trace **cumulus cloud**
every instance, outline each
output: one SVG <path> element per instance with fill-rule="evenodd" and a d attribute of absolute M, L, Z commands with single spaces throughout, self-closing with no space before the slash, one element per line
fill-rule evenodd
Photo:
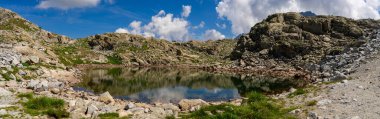
<path fill-rule="evenodd" d="M 190 15 L 192 7 L 188 5 L 184 5 L 182 6 L 182 10 L 183 10 L 181 15 L 183 16 L 181 17 L 188 17 Z"/>
<path fill-rule="evenodd" d="M 213 40 L 224 39 L 225 37 L 226 36 L 214 29 L 209 29 L 211 30 L 206 30 L 204 34 L 203 35 L 203 39 L 206 40 Z"/>
<path fill-rule="evenodd" d="M 118 33 L 131 33 L 129 31 L 123 28 L 118 28 L 118 30 L 117 28 L 115 32 Z"/>
<path fill-rule="evenodd" d="M 54 8 L 66 10 L 66 9 L 77 8 L 94 7 L 98 5 L 101 1 L 102 0 L 42 0 L 37 6 L 37 8 L 43 9 Z"/>
<path fill-rule="evenodd" d="M 379 11 L 380 7 L 380 0 L 221 0 L 216 8 L 219 17 L 223 18 L 227 18 L 232 24 L 232 32 L 235 34 L 239 34 L 243 33 L 248 32 L 253 25 L 258 22 L 264 19 L 269 15 L 274 13 L 285 12 L 296 12 L 311 11 L 317 14 L 326 15 L 335 15 L 348 17 L 356 19 L 367 18 L 372 18 L 379 19 L 380 17 Z"/>
<path fill-rule="evenodd" d="M 193 26 L 193 29 L 197 29 L 202 28 L 205 26 L 205 22 L 203 21 L 201 21 L 199 25 L 195 26 Z"/>
<path fill-rule="evenodd" d="M 141 21 L 134 21 L 130 23 L 128 28 L 120 28 L 115 31 L 116 32 L 124 32 L 134 34 L 138 34 L 142 35 L 146 37 L 155 37 L 163 39 L 179 41 L 185 41 L 189 39 L 189 33 L 188 29 L 189 25 L 188 21 L 182 18 L 175 18 L 172 13 L 171 15 L 170 13 L 166 14 L 165 11 L 161 10 L 157 15 L 153 16 L 152 16 L 151 20 L 148 24 L 144 25 L 143 26 Z"/>

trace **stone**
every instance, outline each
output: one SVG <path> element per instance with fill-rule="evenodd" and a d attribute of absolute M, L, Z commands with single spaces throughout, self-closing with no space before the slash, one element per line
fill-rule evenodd
<path fill-rule="evenodd" d="M 330 104 L 332 101 L 328 99 L 324 99 L 317 102 L 318 107 L 319 106 L 322 106 L 328 104 Z"/>
<path fill-rule="evenodd" d="M 348 83 L 348 80 L 342 80 L 342 83 Z"/>
<path fill-rule="evenodd" d="M 53 94 L 59 94 L 60 93 L 60 89 L 56 88 L 52 88 L 51 91 Z"/>
<path fill-rule="evenodd" d="M 77 101 L 75 100 L 70 100 L 69 103 L 69 107 L 74 107 L 75 106 Z"/>
<path fill-rule="evenodd" d="M 198 106 L 202 106 L 209 105 L 208 103 L 200 99 L 182 99 L 179 103 L 179 105 L 181 109 L 181 110 L 186 111 L 188 111 L 192 108 Z"/>
<path fill-rule="evenodd" d="M 303 111 L 300 109 L 297 109 L 293 110 L 290 112 L 288 113 L 293 114 L 299 114 Z"/>
<path fill-rule="evenodd" d="M 40 61 L 39 57 L 35 56 L 30 56 L 30 59 L 32 63 L 39 63 Z"/>
<path fill-rule="evenodd" d="M 19 59 L 15 58 L 13 58 L 12 63 L 14 65 L 20 64 L 21 63 Z"/>
<path fill-rule="evenodd" d="M 140 107 L 137 107 L 127 110 L 131 112 L 134 114 L 141 114 L 145 113 L 145 108 Z"/>
<path fill-rule="evenodd" d="M 26 63 L 30 60 L 29 57 L 25 56 L 22 56 L 20 60 L 21 60 L 21 63 Z"/>
<path fill-rule="evenodd" d="M 309 118 L 312 119 L 318 119 L 318 114 L 314 112 L 309 112 L 308 115 Z"/>
<path fill-rule="evenodd" d="M 196 105 L 196 106 L 191 107 L 189 111 L 192 112 L 196 111 L 201 109 L 201 106 L 200 105 Z"/>
<path fill-rule="evenodd" d="M 292 87 L 292 88 L 289 89 L 290 94 L 291 93 L 293 93 L 298 90 L 296 89 Z"/>
<path fill-rule="evenodd" d="M 64 87 L 64 83 L 63 82 L 55 81 L 51 81 L 48 83 L 48 87 L 51 88 L 60 88 Z"/>
<path fill-rule="evenodd" d="M 49 84 L 48 86 L 48 81 L 46 80 L 42 80 L 35 88 L 35 90 L 40 91 L 47 91 L 49 87 L 48 88 Z"/>
<path fill-rule="evenodd" d="M 9 77 L 13 80 L 17 80 L 16 76 L 14 74 L 10 74 Z"/>
<path fill-rule="evenodd" d="M 127 104 L 127 105 L 124 109 L 126 110 L 131 109 L 135 107 L 136 107 L 136 105 L 132 103 L 131 103 Z"/>
<path fill-rule="evenodd" d="M 36 87 L 40 82 L 41 81 L 35 80 L 30 80 L 27 86 L 27 88 L 31 89 L 35 89 Z"/>
<path fill-rule="evenodd" d="M 259 54 L 263 55 L 267 55 L 269 52 L 269 50 L 268 49 L 264 49 L 260 51 Z"/>
<path fill-rule="evenodd" d="M 18 72 L 18 74 L 24 76 L 28 74 L 24 71 L 22 70 L 21 70 Z"/>
<path fill-rule="evenodd" d="M 99 110 L 96 106 L 91 104 L 91 105 L 87 107 L 86 114 L 88 114 L 93 115 L 95 111 L 98 111 Z"/>
<path fill-rule="evenodd" d="M 1 87 L 0 88 L 0 94 L 1 98 L 3 96 L 9 96 L 13 95 L 13 93 Z"/>
<path fill-rule="evenodd" d="M 98 100 L 107 104 L 114 103 L 115 102 L 113 98 L 108 91 L 104 93 L 99 96 Z"/>
<path fill-rule="evenodd" d="M 170 103 L 168 104 L 162 104 L 162 106 L 160 107 L 162 107 L 166 110 L 180 111 L 179 107 Z"/>

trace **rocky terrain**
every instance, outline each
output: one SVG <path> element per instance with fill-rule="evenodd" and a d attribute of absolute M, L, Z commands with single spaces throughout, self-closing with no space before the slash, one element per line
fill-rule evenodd
<path fill-rule="evenodd" d="M 255 25 L 248 34 L 242 36 L 238 41 L 237 45 L 232 54 L 232 59 L 239 60 L 240 66 L 245 67 L 268 68 L 268 67 L 293 68 L 308 71 L 313 75 L 312 79 L 327 78 L 323 80 L 330 80 L 339 79 L 352 71 L 349 68 L 357 66 L 358 62 L 364 58 L 363 56 L 371 53 L 375 53 L 373 47 L 378 47 L 376 43 L 368 43 L 371 42 L 377 42 L 372 40 L 377 34 L 379 26 L 379 21 L 369 20 L 355 20 L 347 18 L 334 16 L 317 16 L 305 17 L 297 13 L 283 13 L 281 14 L 275 14 L 270 16 L 262 22 Z M 343 67 L 348 70 L 344 71 Z"/>
<path fill-rule="evenodd" d="M 370 20 L 356 20 L 334 16 L 303 16 L 297 13 L 284 13 L 271 15 L 266 19 L 252 27 L 251 32 L 241 36 L 238 40 L 197 41 L 181 42 L 170 42 L 163 39 L 147 38 L 137 35 L 109 33 L 97 35 L 75 40 L 46 31 L 8 10 L 0 8 L 0 118 L 58 118 L 62 117 L 71 118 L 99 118 L 106 115 L 114 115 L 118 117 L 141 118 L 163 118 L 172 116 L 177 117 L 197 110 L 206 105 L 217 105 L 227 103 L 240 106 L 244 99 L 233 100 L 228 102 L 207 102 L 198 99 L 192 100 L 183 99 L 177 104 L 163 103 L 148 104 L 115 99 L 107 91 L 99 95 L 86 92 L 73 90 L 72 85 L 81 81 L 81 71 L 78 66 L 94 65 L 103 66 L 117 65 L 132 66 L 184 66 L 219 71 L 242 72 L 250 75 L 255 74 L 294 78 L 303 81 L 315 81 L 313 85 L 318 87 L 318 92 L 299 95 L 289 99 L 288 95 L 297 91 L 295 90 L 272 97 L 284 100 L 288 106 L 298 105 L 313 100 L 318 104 L 306 106 L 300 106 L 290 113 L 301 118 L 307 118 L 318 119 L 323 117 L 330 118 L 342 117 L 347 118 L 375 118 L 379 116 L 376 111 L 379 99 L 376 92 L 378 81 L 377 67 L 379 63 L 377 59 L 380 46 L 380 21 Z M 62 110 L 36 110 L 38 106 L 27 106 L 37 100 L 45 100 L 46 104 L 63 100 Z M 342 83 L 326 84 L 320 82 L 342 81 Z"/>

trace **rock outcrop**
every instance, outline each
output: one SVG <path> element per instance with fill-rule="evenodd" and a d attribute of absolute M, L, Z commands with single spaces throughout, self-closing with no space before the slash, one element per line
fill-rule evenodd
<path fill-rule="evenodd" d="M 371 20 L 355 20 L 347 18 L 335 16 L 303 16 L 298 13 L 281 13 L 269 16 L 268 18 L 252 27 L 250 32 L 241 36 L 238 40 L 237 45 L 231 55 L 232 59 L 239 61 L 239 64 L 244 66 L 261 67 L 291 67 L 307 69 L 310 64 L 317 64 L 329 55 L 337 55 L 342 53 L 348 49 L 353 47 L 357 47 L 361 46 L 367 42 L 369 37 L 375 28 L 380 28 L 379 21 Z"/>

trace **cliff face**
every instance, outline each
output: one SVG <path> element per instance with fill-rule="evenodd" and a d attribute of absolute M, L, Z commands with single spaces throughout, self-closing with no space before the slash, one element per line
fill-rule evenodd
<path fill-rule="evenodd" d="M 268 18 L 252 27 L 250 32 L 239 38 L 237 45 L 231 55 L 232 59 L 241 60 L 241 65 L 258 66 L 270 67 L 277 66 L 303 66 L 310 63 L 317 63 L 323 59 L 326 55 L 335 55 L 340 54 L 350 47 L 357 47 L 367 42 L 366 38 L 374 29 L 379 28 L 379 21 L 369 20 L 355 20 L 347 18 L 335 16 L 303 16 L 297 13 L 282 13 L 280 14 L 275 14 L 268 17 Z"/>

